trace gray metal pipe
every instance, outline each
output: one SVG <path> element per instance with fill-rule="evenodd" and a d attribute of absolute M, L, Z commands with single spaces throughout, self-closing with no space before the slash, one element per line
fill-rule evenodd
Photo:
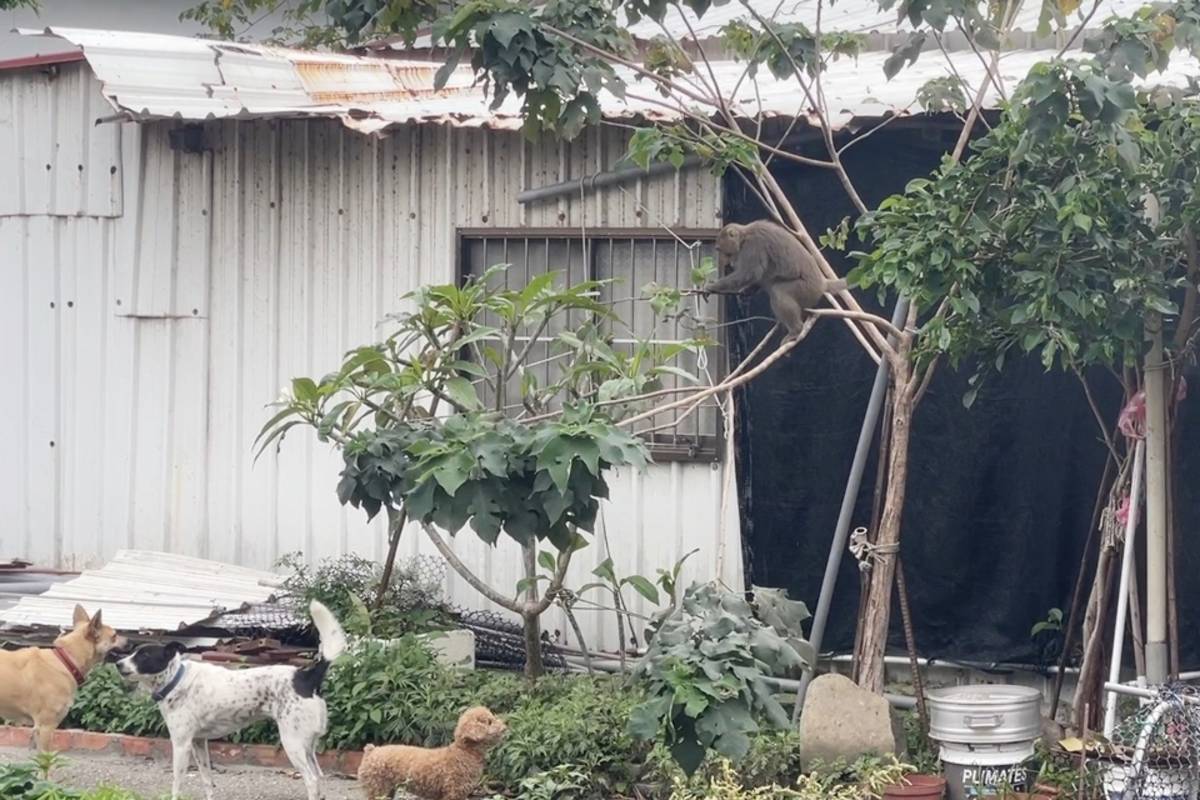
<path fill-rule="evenodd" d="M 852 517 L 868 456 L 878 423 L 888 385 L 888 362 L 884 357 L 879 363 L 863 421 L 828 557 L 818 601 L 813 617 L 810 638 L 810 643 L 816 652 L 820 652 L 840 564 L 847 545 Z M 816 665 L 812 665 L 803 673 L 793 714 L 793 723 L 798 722 L 807 689 L 813 677 Z M 892 325 L 897 328 L 904 326 L 908 313 L 909 301 L 901 296 L 892 315 Z M 889 337 L 889 342 L 894 342 L 894 337 Z"/>
<path fill-rule="evenodd" d="M 698 157 L 687 157 L 678 168 L 671 164 L 663 162 L 652 164 L 646 170 L 636 166 L 627 168 L 597 173 L 577 179 L 525 190 L 518 193 L 516 197 L 518 203 L 525 204 L 567 195 L 575 195 L 606 186 L 614 185 L 670 172 L 681 171 L 697 166 L 702 162 Z"/>

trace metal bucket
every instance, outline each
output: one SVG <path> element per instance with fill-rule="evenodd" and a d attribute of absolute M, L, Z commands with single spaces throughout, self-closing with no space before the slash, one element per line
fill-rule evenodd
<path fill-rule="evenodd" d="M 1032 742 L 1039 737 L 1041 725 L 1041 693 L 1035 689 L 1023 686 L 982 684 L 950 687 L 929 691 L 927 701 L 930 717 L 930 737 L 940 743 L 954 743 L 967 745 L 1000 744 Z"/>
<path fill-rule="evenodd" d="M 1008 685 L 965 685 L 929 691 L 927 702 L 930 715 L 930 737 L 940 744 L 940 752 L 950 800 L 965 800 L 997 794 L 1000 790 L 1026 792 L 1031 779 L 1025 762 L 1034 755 L 1034 743 L 1041 733 L 1041 693 L 1034 688 Z"/>

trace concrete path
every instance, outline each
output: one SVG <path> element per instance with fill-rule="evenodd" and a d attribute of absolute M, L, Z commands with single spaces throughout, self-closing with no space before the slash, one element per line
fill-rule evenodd
<path fill-rule="evenodd" d="M 106 786 L 116 786 L 134 791 L 148 800 L 170 795 L 172 770 L 166 762 L 134 757 L 73 752 L 64 756 L 65 763 L 52 774 L 57 781 L 67 786 L 84 789 Z M 304 784 L 295 773 L 284 773 L 260 767 L 228 766 L 215 768 L 216 797 L 225 800 L 305 800 Z M 326 800 L 362 800 L 354 781 L 327 775 L 322 786 Z M 194 768 L 184 781 L 183 796 L 195 800 L 203 800 L 204 793 Z M 27 761 L 32 755 L 32 750 L 0 748 L 0 763 Z"/>

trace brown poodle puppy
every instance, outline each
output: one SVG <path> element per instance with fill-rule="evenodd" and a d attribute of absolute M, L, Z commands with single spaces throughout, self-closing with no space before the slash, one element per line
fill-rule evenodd
<path fill-rule="evenodd" d="M 464 712 L 457 722 L 453 743 L 446 747 L 431 749 L 399 745 L 367 746 L 358 773 L 358 779 L 368 800 L 390 800 L 398 788 L 425 800 L 466 800 L 481 778 L 487 751 L 502 739 L 507 730 L 506 724 L 485 707 L 474 707 Z"/>

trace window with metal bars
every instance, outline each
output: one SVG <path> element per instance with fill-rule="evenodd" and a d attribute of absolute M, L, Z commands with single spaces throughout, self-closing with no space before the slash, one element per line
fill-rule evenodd
<path fill-rule="evenodd" d="M 458 234 L 458 264 L 461 278 L 478 275 L 497 263 L 511 266 L 496 277 L 507 288 L 521 288 L 534 276 L 555 270 L 568 285 L 587 280 L 613 280 L 601 289 L 600 301 L 610 305 L 624 326 L 618 326 L 611 346 L 630 348 L 636 338 L 668 343 L 691 338 L 680 322 L 656 317 L 648 303 L 640 299 L 641 288 L 651 282 L 682 287 L 689 285 L 690 271 L 704 257 L 715 257 L 715 230 L 674 231 L 638 229 L 610 229 L 579 231 L 522 228 L 518 229 L 459 229 Z M 721 414 L 715 402 L 706 402 L 699 410 L 676 423 L 679 408 L 639 422 L 634 430 L 645 437 L 656 460 L 714 460 L 719 457 L 723 432 Z M 583 316 L 544 329 L 531 347 L 527 363 L 545 372 L 538 379 L 549 381 L 553 343 L 564 327 L 584 322 Z M 725 359 L 708 354 L 707 363 L 699 363 L 696 353 L 683 353 L 676 365 L 704 381 L 720 379 Z M 661 379 L 664 389 L 690 385 L 685 378 L 667 374 Z M 514 386 L 504 391 L 519 392 Z"/>

